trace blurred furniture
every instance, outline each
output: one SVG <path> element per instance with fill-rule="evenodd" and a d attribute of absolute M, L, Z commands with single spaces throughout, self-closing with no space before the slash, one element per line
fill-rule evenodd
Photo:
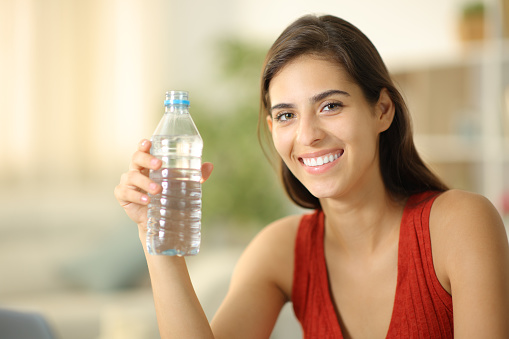
<path fill-rule="evenodd" d="M 501 4 L 496 1 L 489 1 L 482 11 L 484 30 L 483 38 L 458 41 L 458 53 L 434 60 L 410 60 L 405 64 L 395 65 L 390 70 L 407 100 L 414 124 L 414 129 L 416 145 L 422 157 L 445 181 L 452 188 L 458 188 L 476 192 L 488 197 L 504 217 L 503 200 L 509 189 L 509 40 L 502 35 L 505 19 L 502 15 Z"/>
<path fill-rule="evenodd" d="M 0 309 L 0 338 L 5 339 L 53 339 L 55 338 L 51 330 L 49 325 L 41 315 L 37 313 L 19 312 L 6 309 Z"/>

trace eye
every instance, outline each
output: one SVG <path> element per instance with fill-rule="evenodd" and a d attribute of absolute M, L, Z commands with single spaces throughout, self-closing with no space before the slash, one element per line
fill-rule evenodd
<path fill-rule="evenodd" d="M 340 110 L 344 107 L 342 102 L 333 102 L 331 103 L 327 103 L 322 109 L 322 111 L 336 111 Z"/>
<path fill-rule="evenodd" d="M 294 113 L 286 112 L 279 112 L 281 113 L 277 113 L 274 119 L 279 122 L 284 122 L 288 121 L 294 117 Z"/>

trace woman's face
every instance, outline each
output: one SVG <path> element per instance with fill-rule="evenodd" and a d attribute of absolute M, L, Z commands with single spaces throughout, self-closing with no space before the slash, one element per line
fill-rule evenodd
<path fill-rule="evenodd" d="M 305 54 L 286 65 L 270 82 L 269 91 L 271 106 L 267 120 L 276 150 L 295 177 L 317 198 L 336 198 L 358 189 L 371 189 L 375 183 L 381 183 L 378 155 L 378 134 L 388 128 L 393 117 L 386 114 L 388 106 L 393 106 L 389 98 L 387 103 L 382 102 L 387 95 L 381 95 L 378 103 L 372 105 L 367 102 L 360 87 L 351 81 L 344 70 L 336 63 Z"/>

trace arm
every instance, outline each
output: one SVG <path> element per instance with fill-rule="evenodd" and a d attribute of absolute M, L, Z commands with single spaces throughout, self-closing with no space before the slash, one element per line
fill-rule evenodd
<path fill-rule="evenodd" d="M 140 239 L 144 249 L 151 279 L 156 311 L 161 338 L 213 338 L 210 327 L 192 286 L 184 259 L 179 257 L 153 256 L 148 254 L 146 248 L 146 237 L 147 207 L 149 200 L 147 192 L 155 194 L 162 189 L 148 178 L 149 169 L 158 169 L 161 165 L 161 161 L 149 154 L 150 144 L 149 140 L 143 140 L 133 156 L 128 172 L 122 175 L 120 182 L 115 189 L 115 196 L 128 215 L 138 226 Z M 212 170 L 211 164 L 204 164 L 202 171 L 205 180 Z"/>
<path fill-rule="evenodd" d="M 509 312 L 509 248 L 507 236 L 503 223 L 497 211 L 487 199 L 475 194 L 455 190 L 446 192 L 438 197 L 432 210 L 430 226 L 437 275 L 446 289 L 452 294 L 454 313 L 454 329 L 456 338 L 509 338 L 509 323 L 507 319 Z"/>
<path fill-rule="evenodd" d="M 180 257 L 164 256 L 157 256 L 148 254 L 144 244 L 145 253 L 149 270 L 158 324 L 161 338 L 214 338 L 210 326 L 192 285 L 184 258 Z M 145 235 L 140 231 L 140 240 L 145 244 Z"/>

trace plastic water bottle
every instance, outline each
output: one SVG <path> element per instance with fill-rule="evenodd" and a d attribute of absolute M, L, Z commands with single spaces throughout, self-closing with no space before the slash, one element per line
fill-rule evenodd
<path fill-rule="evenodd" d="M 150 202 L 148 206 L 147 241 L 147 246 L 149 254 L 178 255 L 176 256 L 195 255 L 199 252 L 201 237 L 201 158 L 203 146 L 203 141 L 190 115 L 188 93 L 184 91 L 171 91 L 166 93 L 165 112 L 151 139 L 152 145 L 150 153 L 162 160 L 162 167 L 156 171 L 150 171 L 150 178 L 162 186 L 162 193 L 155 195 L 150 195 Z"/>

